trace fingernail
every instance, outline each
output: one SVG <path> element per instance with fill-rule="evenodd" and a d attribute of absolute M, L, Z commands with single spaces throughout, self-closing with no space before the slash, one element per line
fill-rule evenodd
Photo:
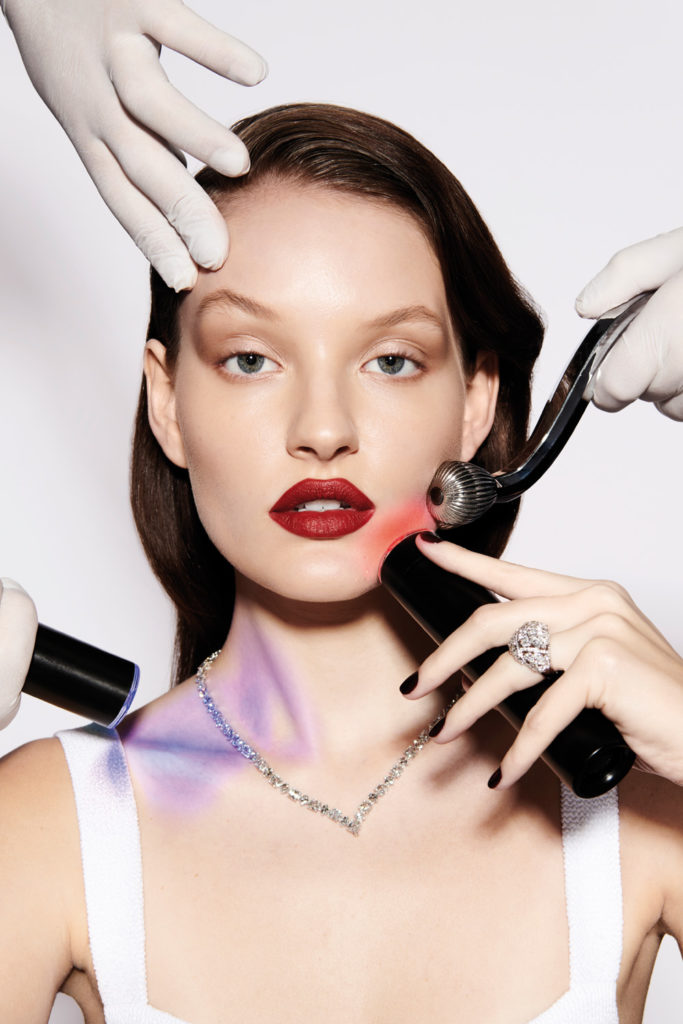
<path fill-rule="evenodd" d="M 419 534 L 420 539 L 427 543 L 438 543 L 442 542 L 442 538 L 435 533 L 431 532 L 424 531 Z"/>
<path fill-rule="evenodd" d="M 445 715 L 429 730 L 429 736 L 433 738 L 439 734 L 443 728 L 445 724 Z"/>
<path fill-rule="evenodd" d="M 411 693 L 416 688 L 418 680 L 418 671 L 414 672 L 401 683 L 400 688 L 400 692 L 405 695 Z"/>
<path fill-rule="evenodd" d="M 502 772 L 500 767 L 498 767 L 491 776 L 488 781 L 488 787 L 491 789 L 495 789 L 501 781 L 502 776 Z"/>

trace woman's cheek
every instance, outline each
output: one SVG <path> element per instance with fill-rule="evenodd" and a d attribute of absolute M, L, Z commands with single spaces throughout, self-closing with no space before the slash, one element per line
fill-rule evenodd
<path fill-rule="evenodd" d="M 370 584 L 377 581 L 382 560 L 388 549 L 404 536 L 422 530 L 433 530 L 436 523 L 427 510 L 424 494 L 405 501 L 393 508 L 381 514 L 376 513 L 367 525 L 360 531 L 354 553 L 358 568 L 364 579 Z"/>

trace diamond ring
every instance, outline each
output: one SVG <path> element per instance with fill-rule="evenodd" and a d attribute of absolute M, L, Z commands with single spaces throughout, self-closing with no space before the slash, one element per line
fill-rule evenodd
<path fill-rule="evenodd" d="M 515 632 L 508 643 L 508 650 L 516 662 L 545 676 L 553 672 L 550 661 L 549 647 L 550 643 L 550 632 L 547 624 L 534 620 L 530 620 L 521 625 Z"/>

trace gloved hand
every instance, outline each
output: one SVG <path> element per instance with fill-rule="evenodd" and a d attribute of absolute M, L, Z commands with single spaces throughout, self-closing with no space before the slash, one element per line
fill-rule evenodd
<path fill-rule="evenodd" d="M 4 13 L 15 36 L 25 67 L 38 93 L 66 131 L 105 202 L 168 285 L 178 291 L 192 287 L 197 277 L 196 265 L 217 270 L 227 257 L 228 237 L 224 219 L 172 150 L 183 150 L 228 176 L 246 173 L 250 163 L 245 145 L 226 128 L 197 108 L 170 84 L 158 60 L 161 44 L 244 86 L 258 84 L 268 71 L 264 61 L 248 46 L 212 26 L 177 0 L 4 0 Z"/>
<path fill-rule="evenodd" d="M 653 402 L 661 412 L 673 419 L 683 420 L 683 227 L 625 248 L 616 253 L 601 272 L 585 287 L 576 300 L 576 309 L 581 317 L 596 318 L 641 292 L 656 289 L 656 293 L 623 334 L 598 371 L 593 401 L 601 409 L 617 411 L 638 398 Z"/>
<path fill-rule="evenodd" d="M 34 649 L 38 621 L 35 607 L 31 598 L 19 584 L 4 577 L 0 582 L 0 730 L 8 725 L 18 712 L 22 687 L 26 677 Z"/>

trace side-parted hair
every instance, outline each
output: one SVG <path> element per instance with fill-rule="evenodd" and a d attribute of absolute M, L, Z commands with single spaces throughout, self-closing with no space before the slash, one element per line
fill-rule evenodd
<path fill-rule="evenodd" d="M 505 469 L 524 447 L 529 413 L 532 372 L 543 338 L 543 322 L 529 297 L 512 276 L 486 225 L 458 180 L 429 150 L 400 128 L 374 116 L 333 105 L 297 104 L 275 107 L 237 122 L 233 129 L 249 149 L 252 167 L 247 176 L 233 180 L 205 167 L 196 179 L 221 209 L 234 196 L 267 181 L 283 180 L 327 188 L 391 204 L 411 214 L 424 232 L 439 260 L 454 331 L 461 344 L 466 375 L 473 371 L 479 354 L 491 353 L 499 360 L 500 388 L 493 428 L 472 460 L 492 471 Z M 202 659 L 223 643 L 230 623 L 234 601 L 234 570 L 213 545 L 199 520 L 186 470 L 176 467 L 164 454 L 149 426 L 146 387 L 143 377 L 134 433 L 131 474 L 131 499 L 136 524 L 151 567 L 176 606 L 175 683 L 192 674 Z M 179 312 L 186 293 L 175 294 L 153 269 L 151 276 L 151 310 L 147 338 L 157 338 L 166 346 L 168 367 L 173 371 L 180 343 Z M 516 518 L 519 502 L 494 506 L 480 521 L 454 531 L 453 540 L 472 549 L 495 555 L 502 553 Z"/>

